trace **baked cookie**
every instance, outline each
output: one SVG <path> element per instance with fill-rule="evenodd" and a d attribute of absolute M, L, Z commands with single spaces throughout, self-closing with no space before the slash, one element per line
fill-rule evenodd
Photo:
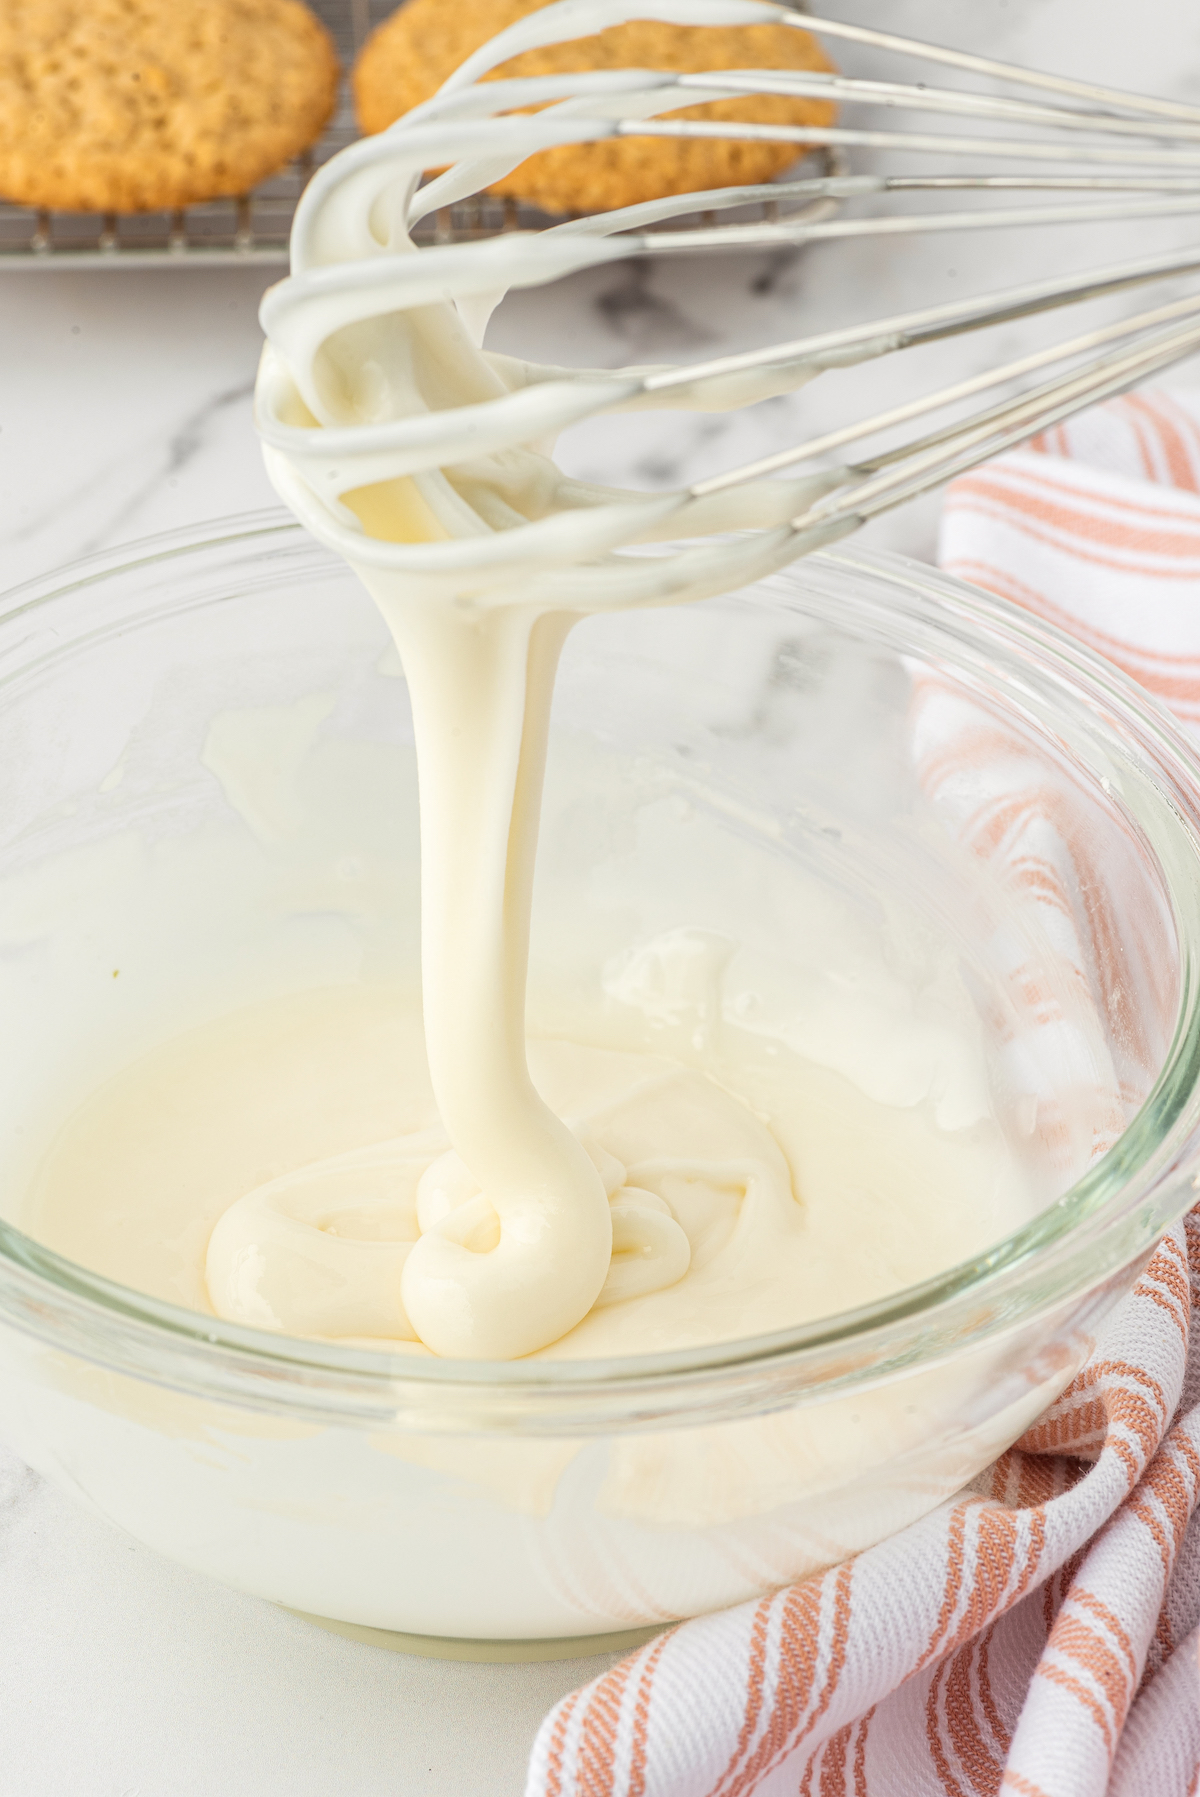
<path fill-rule="evenodd" d="M 551 149 L 531 158 L 490 188 L 556 213 L 603 211 L 666 195 L 770 180 L 798 158 L 796 145 L 754 141 L 633 138 Z M 491 37 L 550 0 L 407 0 L 367 41 L 352 74 L 358 120 L 366 133 L 378 132 L 435 91 L 465 58 Z M 540 75 L 597 68 L 643 68 L 691 71 L 740 68 L 833 69 L 811 34 L 785 26 L 694 28 L 639 21 L 607 29 L 596 36 L 526 52 L 503 65 L 488 78 Z M 765 96 L 690 107 L 670 115 L 677 118 L 813 125 L 831 123 L 835 110 L 829 103 Z"/>
<path fill-rule="evenodd" d="M 336 104 L 339 62 L 327 30 L 300 0 L 0 0 L 0 196 L 22 205 L 72 210 L 132 212 L 182 207 L 203 200 L 246 192 L 318 137 Z"/>

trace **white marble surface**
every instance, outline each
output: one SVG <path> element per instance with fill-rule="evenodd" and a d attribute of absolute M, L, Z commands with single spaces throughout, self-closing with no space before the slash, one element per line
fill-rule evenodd
<path fill-rule="evenodd" d="M 0 1797 L 374 1797 L 374 1793 L 514 1797 L 530 1741 L 545 1706 L 594 1667 L 478 1668 L 413 1661 L 329 1637 L 267 1606 L 183 1573 L 75 1508 L 0 1450 Z M 255 306 L 270 274 L 247 270 L 46 271 L 0 276 L 0 589 L 93 550 L 179 525 L 272 503 L 250 424 L 249 397 L 259 343 Z M 799 254 L 612 270 L 509 302 L 498 317 L 493 342 L 546 359 L 607 364 L 712 353 L 916 303 L 1188 238 L 1186 225 L 1124 225 L 1068 239 L 1067 233 L 844 246 Z M 1200 100 L 1200 27 L 1191 0 L 1145 0 L 1135 9 L 1113 0 L 830 0 L 829 12 L 1135 88 Z M 563 444 L 571 467 L 598 478 L 661 486 L 779 446 L 823 427 L 849 405 L 876 406 L 916 381 L 986 368 L 1025 338 L 1018 329 L 921 353 L 923 363 L 830 376 L 803 394 L 737 418 L 617 420 Z M 932 553 L 935 500 L 873 525 L 874 542 L 922 556 Z M 865 70 L 871 59 L 842 52 L 844 66 Z"/>

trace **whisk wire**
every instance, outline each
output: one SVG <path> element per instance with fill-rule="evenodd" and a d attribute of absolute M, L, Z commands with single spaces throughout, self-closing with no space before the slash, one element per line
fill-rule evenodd
<path fill-rule="evenodd" d="M 1200 313 L 1200 295 L 1191 296 L 1028 355 L 847 426 L 692 485 L 690 495 L 699 498 L 740 483 L 774 474 L 803 461 L 813 460 L 869 436 L 876 435 L 1015 380 L 1042 367 L 1077 356 L 1160 324 Z M 911 453 L 912 444 L 855 463 L 856 471 L 866 474 Z M 1007 402 L 977 416 L 979 422 L 1003 419 L 1011 409 L 1011 402 Z M 928 446 L 953 434 L 957 427 L 951 427 L 921 440 Z"/>
<path fill-rule="evenodd" d="M 797 529 L 834 523 L 850 517 L 862 523 L 1028 440 L 1084 408 L 1118 396 L 1200 347 L 1200 321 L 1124 356 L 1038 388 L 1010 405 L 974 419 L 957 430 L 944 432 L 908 449 L 892 468 L 855 486 L 849 494 L 818 502 L 793 523 Z M 847 478 L 853 480 L 857 470 L 846 469 Z"/>
<path fill-rule="evenodd" d="M 771 94 L 979 117 L 1117 136 L 1167 137 L 1185 140 L 1200 137 L 1200 121 L 1123 116 L 1107 112 L 1041 104 L 1007 96 L 932 87 L 927 84 L 893 82 L 816 70 L 727 70 L 720 73 L 720 86 L 725 90 Z M 713 75 L 684 73 L 676 78 L 681 89 L 702 89 L 713 85 Z"/>
<path fill-rule="evenodd" d="M 940 64 L 1018 86 L 1059 93 L 1123 113 L 1140 113 L 1200 124 L 1200 108 L 1155 96 L 1137 94 L 1041 70 L 1036 70 L 948 47 L 806 13 L 803 18 L 779 8 L 778 22 L 801 28 L 820 37 L 831 37 Z"/>
<path fill-rule="evenodd" d="M 685 367 L 653 372 L 643 377 L 641 384 L 646 392 L 662 393 L 696 379 L 743 372 L 778 361 L 809 361 L 821 366 L 841 365 L 1013 321 L 1072 303 L 1109 295 L 1166 277 L 1200 270 L 1200 243 L 1172 252 L 1085 271 L 1079 275 L 1027 284 L 979 298 L 951 302 L 755 350 L 738 352 Z"/>
<path fill-rule="evenodd" d="M 1178 167 L 1200 167 L 1200 145 L 1187 148 L 1167 148 L 1098 144 L 1085 144 L 912 132 L 890 132 L 821 125 L 760 124 L 752 122 L 658 119 L 620 120 L 614 127 L 614 135 L 666 138 L 781 142 L 813 147 L 832 145 L 877 149 L 899 149 L 908 153 L 970 156 L 1008 160 L 1055 161 L 1161 167 L 1165 172 Z"/>

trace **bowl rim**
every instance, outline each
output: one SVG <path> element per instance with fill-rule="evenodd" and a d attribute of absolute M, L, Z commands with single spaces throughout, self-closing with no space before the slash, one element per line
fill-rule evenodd
<path fill-rule="evenodd" d="M 905 594 L 931 627 L 990 651 L 1009 650 L 1094 712 L 1118 717 L 1127 752 L 1141 756 L 1143 781 L 1189 843 L 1197 877 L 1185 893 L 1167 882 L 1180 955 L 1180 999 L 1170 1046 L 1152 1089 L 1116 1144 L 1049 1208 L 984 1252 L 885 1298 L 778 1332 L 697 1348 L 600 1360 L 457 1361 L 280 1335 L 204 1315 L 133 1291 L 64 1258 L 0 1219 L 0 1321 L 78 1356 L 160 1383 L 261 1409 L 300 1411 L 398 1417 L 410 1401 L 420 1412 L 458 1396 L 469 1406 L 482 1402 L 498 1426 L 511 1426 L 518 1412 L 556 1397 L 566 1400 L 568 1415 L 548 1408 L 545 1421 L 567 1421 L 587 1399 L 635 1400 L 652 1420 L 691 1386 L 694 1404 L 744 1405 L 749 1381 L 769 1376 L 793 1404 L 799 1388 L 821 1395 L 886 1380 L 902 1366 L 931 1366 L 962 1351 L 963 1343 L 996 1339 L 1025 1318 L 1114 1287 L 1197 1198 L 1200 1158 L 1200 751 L 1165 707 L 1130 677 L 1067 633 L 1011 602 L 907 558 L 839 547 L 805 559 L 808 565 Z M 287 547 L 344 567 L 280 507 L 164 533 L 88 557 L 0 595 L 0 630 L 74 593 L 175 559 L 226 550 L 247 555 Z M 745 590 L 775 596 L 792 569 Z M 516 1408 L 495 1410 L 502 1395 Z"/>

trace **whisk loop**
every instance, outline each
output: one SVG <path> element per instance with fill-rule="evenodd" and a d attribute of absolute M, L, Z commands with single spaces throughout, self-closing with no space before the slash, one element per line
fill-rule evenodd
<path fill-rule="evenodd" d="M 607 413 L 656 408 L 726 411 L 795 390 L 823 373 L 1058 308 L 1200 273 L 1200 243 L 679 367 L 570 370 L 517 361 L 482 349 L 487 319 L 504 292 L 619 260 L 927 233 L 1046 228 L 1200 212 L 1200 110 L 751 0 L 562 0 L 528 15 L 470 56 L 439 92 L 378 137 L 351 147 L 315 175 L 295 216 L 291 277 L 267 295 L 262 316 L 269 340 L 259 390 L 259 419 L 275 483 L 315 531 L 358 565 L 404 569 L 418 590 L 483 604 L 522 588 L 536 605 L 557 590 L 567 610 L 698 597 L 766 572 L 1096 402 L 1122 392 L 1200 348 L 1200 287 L 671 493 L 618 492 L 566 478 L 549 457 L 549 441 L 566 425 Z M 410 233 L 421 218 L 485 188 L 540 150 L 570 144 L 643 137 L 780 141 L 827 152 L 826 174 L 674 196 L 496 238 L 414 251 Z M 779 69 L 691 73 L 630 69 L 483 79 L 522 51 L 585 36 L 635 18 L 698 26 L 780 24 L 959 73 L 989 87 Z M 798 126 L 675 118 L 679 109 L 752 95 L 833 102 L 838 122 Z M 844 160 L 849 149 L 902 153 L 917 166 L 855 174 Z M 449 401 L 420 367 L 419 333 L 429 368 L 450 354 L 460 377 Z M 848 460 L 851 446 L 917 426 L 901 441 Z M 686 537 L 689 544 L 651 557 L 623 552 Z M 360 384 L 367 340 L 375 385 L 365 408 Z M 770 202 L 768 218 L 725 216 Z M 448 299 L 455 323 L 429 323 Z M 397 482 L 413 482 L 401 521 Z"/>

